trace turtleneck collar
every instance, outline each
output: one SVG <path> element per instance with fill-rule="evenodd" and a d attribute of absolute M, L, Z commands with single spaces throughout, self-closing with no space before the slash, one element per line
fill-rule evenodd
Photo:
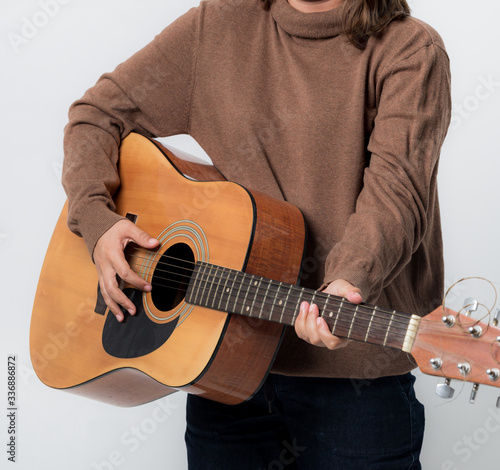
<path fill-rule="evenodd" d="M 326 38 L 337 36 L 342 33 L 341 6 L 327 12 L 309 13 L 303 13 L 292 7 L 287 0 L 275 0 L 271 6 L 271 13 L 277 25 L 290 35 L 299 37 L 315 39 Z"/>

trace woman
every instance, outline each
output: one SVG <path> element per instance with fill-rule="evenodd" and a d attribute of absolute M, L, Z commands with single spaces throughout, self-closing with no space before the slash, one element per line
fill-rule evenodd
<path fill-rule="evenodd" d="M 120 305 L 134 314 L 134 305 L 119 291 L 115 275 L 148 292 L 152 286 L 131 272 L 122 252 L 130 240 L 151 249 L 159 242 L 113 212 L 112 195 L 119 183 L 116 166 L 120 141 L 132 131 L 155 137 L 186 133 L 196 139 L 227 179 L 293 203 L 302 210 L 310 231 L 301 284 L 358 302 L 363 301 L 419 315 L 428 313 L 440 303 L 443 287 L 443 262 L 436 180 L 439 154 L 450 120 L 450 80 L 448 59 L 440 36 L 426 24 L 410 17 L 406 0 L 213 0 L 191 10 L 163 31 L 153 42 L 101 80 L 72 106 L 66 131 L 64 183 L 70 203 L 69 226 L 84 237 L 96 264 L 104 299 L 119 321 L 124 320 Z M 268 380 L 252 400 L 232 407 L 189 396 L 186 439 L 190 469 L 248 469 L 266 468 L 328 469 L 418 469 L 424 422 L 423 407 L 415 397 L 410 371 L 414 366 L 405 353 L 363 343 L 349 342 L 331 335 L 315 306 L 303 303 L 294 330 L 288 331 Z"/>

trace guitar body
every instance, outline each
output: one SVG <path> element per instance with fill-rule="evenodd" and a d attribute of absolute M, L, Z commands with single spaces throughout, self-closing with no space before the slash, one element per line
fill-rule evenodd
<path fill-rule="evenodd" d="M 305 231 L 303 217 L 295 207 L 227 181 L 211 166 L 182 160 L 164 146 L 132 133 L 122 143 L 119 166 L 121 185 L 115 199 L 118 213 L 131 219 L 142 229 L 159 239 L 161 247 L 151 252 L 134 248 L 129 252 L 131 266 L 154 286 L 152 293 L 143 293 L 124 285 L 124 291 L 136 304 L 138 313 L 119 323 L 105 307 L 98 291 L 98 278 L 84 241 L 70 232 L 66 224 L 66 205 L 54 231 L 42 269 L 34 303 L 30 334 L 31 359 L 36 373 L 46 385 L 121 406 L 133 406 L 152 401 L 179 389 L 224 403 L 235 404 L 246 400 L 256 392 L 268 373 L 278 349 L 283 332 L 283 325 L 188 304 L 184 299 L 185 285 L 181 282 L 193 262 L 202 261 L 291 284 L 297 283 L 304 247 Z M 166 294 L 155 285 L 168 283 Z M 179 260 L 181 265 L 169 266 L 169 260 Z M 170 280 L 172 271 L 176 280 Z"/>

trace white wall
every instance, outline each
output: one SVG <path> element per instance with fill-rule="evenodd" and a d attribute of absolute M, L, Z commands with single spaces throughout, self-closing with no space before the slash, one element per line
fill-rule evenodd
<path fill-rule="evenodd" d="M 16 468 L 24 470 L 101 469 L 186 469 L 183 433 L 185 395 L 178 393 L 149 405 L 132 409 L 120 409 L 48 389 L 35 377 L 29 361 L 28 336 L 31 308 L 39 271 L 53 227 L 65 198 L 60 182 L 62 158 L 62 133 L 69 105 L 94 83 L 102 72 L 110 70 L 147 42 L 166 25 L 198 1 L 194 0 L 157 0 L 129 1 L 25 0 L 21 2 L 5 1 L 0 5 L 1 96 L 2 144 L 0 182 L 0 252 L 2 259 L 0 273 L 1 354 L 0 407 L 2 417 L 7 413 L 7 355 L 16 354 L 18 362 L 18 443 Z M 433 25 L 444 37 L 453 65 L 454 120 L 442 156 L 440 184 L 446 254 L 447 286 L 466 276 L 483 276 L 495 282 L 500 280 L 497 235 L 500 231 L 498 177 L 500 167 L 498 137 L 500 120 L 500 65 L 498 57 L 500 5 L 494 0 L 483 0 L 477 3 L 454 0 L 427 1 L 412 0 L 414 15 Z M 427 407 L 427 432 L 423 456 L 424 468 L 431 470 L 498 469 L 499 459 L 496 451 L 500 436 L 500 411 L 494 407 L 500 390 L 482 386 L 475 406 L 468 404 L 470 385 L 455 384 L 457 398 L 446 404 L 433 394 L 438 380 L 417 372 L 420 397 Z M 476 296 L 488 303 L 492 296 L 488 289 L 472 285 L 459 287 L 454 299 L 459 302 L 459 295 Z M 7 422 L 4 417 L 0 426 L 0 441 L 7 441 Z M 7 453 L 1 450 L 0 468 L 8 468 Z M 196 147 L 183 139 L 175 142 L 192 152 Z M 28 28 L 27 21 L 39 26 Z"/>

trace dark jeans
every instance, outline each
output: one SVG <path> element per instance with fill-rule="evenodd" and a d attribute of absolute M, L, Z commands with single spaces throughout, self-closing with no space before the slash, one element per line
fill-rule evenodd
<path fill-rule="evenodd" d="M 270 375 L 265 384 L 253 398 L 239 405 L 228 406 L 190 395 L 188 399 L 186 440 L 190 470 L 407 470 L 420 470 L 419 456 L 423 440 L 424 422 L 424 407 L 416 398 L 413 386 L 415 378 L 410 374 L 362 381 L 346 379 L 304 378 Z"/>

